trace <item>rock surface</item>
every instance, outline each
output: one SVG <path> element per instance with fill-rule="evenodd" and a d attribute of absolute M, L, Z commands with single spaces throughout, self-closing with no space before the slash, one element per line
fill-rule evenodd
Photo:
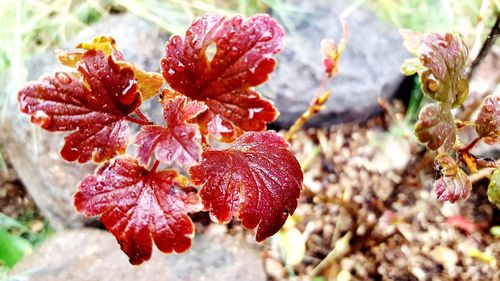
<path fill-rule="evenodd" d="M 151 260 L 139 266 L 133 266 L 129 264 L 127 256 L 121 251 L 118 244 L 112 235 L 104 231 L 93 229 L 82 229 L 57 233 L 46 241 L 43 245 L 21 261 L 12 271 L 12 279 L 31 281 L 85 281 L 114 280 L 128 281 L 153 280 L 185 281 L 208 280 L 225 280 L 254 281 L 265 280 L 266 277 L 259 252 L 238 239 L 227 236 L 221 237 L 213 237 L 201 236 L 194 239 L 192 248 L 188 252 L 181 254 L 164 254 L 155 250 Z"/>
<path fill-rule="evenodd" d="M 356 121 L 363 121 L 382 110 L 376 101 L 378 97 L 389 99 L 394 95 L 403 78 L 399 70 L 401 64 L 409 55 L 403 47 L 401 38 L 396 28 L 380 21 L 374 13 L 363 8 L 357 8 L 346 20 L 349 26 L 349 38 L 345 52 L 340 60 L 339 73 L 329 84 L 327 88 L 332 90 L 332 94 L 323 111 L 306 124 L 312 127 L 325 127 L 334 124 Z M 278 57 L 278 68 L 263 89 L 264 95 L 272 96 L 281 113 L 277 122 L 280 127 L 288 128 L 307 108 L 321 82 L 323 75 L 323 59 L 320 49 L 320 41 L 325 38 L 330 38 L 338 42 L 342 35 L 342 28 L 337 16 L 353 2 L 346 0 L 333 1 L 325 0 L 308 1 L 296 0 L 284 0 L 282 4 L 300 7 L 300 11 L 290 14 L 287 22 L 287 33 L 284 50 Z"/>

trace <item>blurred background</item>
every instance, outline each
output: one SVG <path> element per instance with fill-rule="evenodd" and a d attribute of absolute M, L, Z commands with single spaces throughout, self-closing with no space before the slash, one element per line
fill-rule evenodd
<path fill-rule="evenodd" d="M 297 79 L 283 67 L 277 70 L 275 83 L 260 90 L 283 108 L 281 121 L 270 127 L 285 130 L 303 110 L 307 100 L 293 100 L 287 92 L 294 88 L 313 93 L 321 73 L 320 38 L 332 37 L 337 41 L 341 33 L 337 18 L 342 13 L 353 19 L 347 57 L 343 58 L 338 81 L 330 85 L 341 93 L 373 93 L 368 115 L 346 113 L 351 101 L 342 99 L 344 95 L 332 96 L 332 107 L 345 103 L 346 110 L 328 112 L 312 123 L 312 128 L 302 132 L 304 140 L 293 144 L 306 173 L 305 182 L 308 187 L 298 214 L 277 237 L 267 244 L 250 247 L 263 262 L 257 264 L 265 279 L 276 280 L 298 278 L 318 273 L 318 280 L 327 280 L 329 275 L 342 280 L 401 277 L 405 280 L 430 280 L 428 273 L 447 278 L 467 279 L 477 273 L 476 280 L 500 280 L 496 265 L 500 253 L 498 237 L 498 211 L 484 206 L 483 198 L 473 198 L 473 203 L 482 208 L 479 215 L 470 210 L 468 221 L 459 209 L 471 210 L 472 205 L 453 207 L 439 205 L 430 193 L 428 182 L 433 171 L 422 169 L 427 178 L 407 168 L 418 146 L 410 133 L 423 100 L 417 80 L 412 77 L 405 79 L 399 74 L 398 67 L 408 55 L 399 41 L 383 41 L 387 38 L 398 38 L 397 29 L 404 28 L 424 32 L 434 31 L 439 32 L 458 31 L 470 47 L 471 59 L 477 55 L 498 14 L 499 0 L 397 0 L 317 1 L 248 0 L 1 0 L 0 7 L 0 122 L 4 124 L 0 146 L 0 280 L 65 280 L 61 279 L 43 279 L 44 273 L 25 264 L 12 273 L 11 269 L 27 255 L 35 251 L 49 237 L 65 230 L 101 226 L 94 221 L 87 221 L 67 215 L 51 205 L 71 197 L 75 185 L 60 178 L 83 174 L 82 170 L 66 170 L 66 164 L 40 172 L 41 166 L 52 167 L 49 160 L 31 160 L 40 156 L 57 158 L 57 150 L 45 143 L 43 133 L 29 125 L 23 133 L 22 144 L 6 135 L 19 133 L 14 113 L 17 91 L 25 83 L 48 71 L 45 65 L 56 63 L 55 49 L 67 49 L 94 33 L 94 25 L 101 34 L 121 27 L 123 36 L 138 45 L 145 44 L 143 52 L 149 52 L 148 41 L 138 41 L 134 32 L 148 34 L 154 29 L 160 42 L 151 53 L 161 50 L 170 34 L 183 34 L 193 19 L 207 12 L 249 16 L 258 13 L 269 13 L 283 24 L 290 36 L 285 53 L 279 58 L 280 64 L 314 61 L 307 74 L 301 73 Z M 354 223 L 357 227 L 370 220 L 404 221 L 410 217 L 414 219 L 393 228 L 394 233 L 406 242 L 408 249 L 393 252 L 378 248 L 370 252 L 368 244 L 352 251 L 350 257 L 327 275 L 317 268 L 346 237 Z M 484 97 L 485 93 L 498 92 L 498 41 L 471 83 L 471 97 Z M 43 193 L 29 181 L 31 171 L 18 171 L 28 160 L 15 159 L 22 149 L 33 166 L 38 166 L 37 173 L 54 173 L 61 186 L 69 185 L 63 195 Z M 385 200 L 390 197 L 370 190 L 383 186 L 391 189 L 387 193 L 394 197 L 394 189 L 414 184 L 425 190 L 417 199 L 430 202 L 405 211 L 400 206 L 415 196 Z M 243 232 L 238 225 L 214 226 L 203 216 L 197 218 L 200 232 L 215 235 L 220 232 L 245 240 L 250 233 Z M 436 227 L 421 223 L 418 212 L 427 213 L 428 208 L 441 209 Z M 314 201 L 315 195 L 321 193 L 332 198 L 343 197 L 351 206 Z M 388 269 L 396 258 L 406 259 L 407 254 L 416 256 L 414 263 L 423 265 L 416 269 L 404 264 Z M 421 232 L 430 232 L 431 227 L 438 245 L 427 245 L 414 236 Z M 371 40 L 361 50 L 365 37 L 356 37 L 356 30 L 368 30 L 371 25 L 376 33 L 365 32 L 382 40 Z M 453 215 L 460 215 L 463 220 L 457 230 L 448 230 L 454 226 L 443 222 Z M 139 63 L 157 71 L 158 61 L 138 57 Z M 392 235 L 381 243 L 387 247 L 398 247 L 400 240 L 391 241 Z M 383 64 L 392 52 L 397 54 L 392 68 Z M 371 257 L 380 261 L 378 265 L 359 266 Z M 372 164 L 355 165 L 348 160 L 356 157 Z M 313 77 L 299 85 L 283 85 L 309 76 Z M 381 108 L 376 101 L 377 96 L 389 101 L 388 106 Z M 53 185 L 52 178 L 34 177 L 45 185 Z M 123 48 L 126 56 L 128 42 L 118 41 L 118 48 Z M 317 34 L 318 40 L 307 42 L 308 34 Z M 402 182 L 409 175 L 420 184 Z M 385 211 L 372 211 L 378 203 L 385 206 Z M 299 247 L 283 255 L 290 243 Z M 452 239 L 463 239 L 467 245 L 451 243 Z M 412 252 L 421 247 L 429 247 L 425 253 Z M 473 230 L 463 230 L 463 224 L 473 224 Z M 360 78 L 356 76 L 366 68 L 372 69 Z M 389 166 L 386 170 L 374 169 L 373 165 Z M 225 249 L 209 249 L 220 252 L 223 260 Z M 252 252 L 240 255 L 252 260 Z M 359 90 L 352 86 L 357 80 L 361 85 Z M 312 45 L 302 52 L 299 46 Z M 373 149 L 387 153 L 378 156 Z M 457 259 L 451 266 L 446 259 Z M 358 60 L 357 54 L 369 54 Z M 395 161 L 389 154 L 399 154 Z M 344 189 L 351 185 L 349 196 Z M 137 59 L 133 50 L 129 57 Z M 310 26 L 314 26 L 313 33 L 308 33 Z M 365 160 L 363 152 L 371 155 Z M 395 271 L 400 267 L 408 271 Z M 95 168 L 88 166 L 84 172 Z"/>

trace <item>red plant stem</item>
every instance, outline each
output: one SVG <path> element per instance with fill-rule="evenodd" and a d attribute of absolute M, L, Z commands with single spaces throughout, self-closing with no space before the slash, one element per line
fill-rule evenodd
<path fill-rule="evenodd" d="M 477 137 L 470 143 L 464 148 L 459 150 L 461 153 L 467 153 L 483 138 L 479 136 Z"/>
<path fill-rule="evenodd" d="M 146 121 L 150 123 L 152 123 L 148 118 L 148 117 L 144 115 L 142 111 L 138 108 L 135 112 L 139 118 L 140 119 Z"/>
<path fill-rule="evenodd" d="M 330 77 L 327 75 L 325 75 L 315 95 L 315 97 L 311 102 L 311 106 L 313 106 L 316 102 L 316 100 L 320 98 L 323 93 L 323 90 L 326 85 L 327 81 L 332 77 Z"/>
<path fill-rule="evenodd" d="M 299 117 L 289 129 L 284 138 L 289 142 L 291 142 L 296 134 L 310 118 L 317 114 L 320 110 L 322 105 L 326 102 L 330 94 L 329 92 L 323 94 L 323 90 L 326 84 L 330 77 L 327 75 L 325 75 L 315 95 L 306 111 Z"/>
<path fill-rule="evenodd" d="M 158 168 L 159 164 L 160 164 L 159 160 L 155 160 L 154 164 L 153 164 L 152 168 L 151 168 L 149 173 L 155 173 L 157 168 Z"/>
<path fill-rule="evenodd" d="M 153 124 L 152 123 L 151 121 L 147 120 L 140 119 L 132 116 L 127 116 L 126 119 L 131 122 L 135 123 L 142 126 L 149 125 Z"/>

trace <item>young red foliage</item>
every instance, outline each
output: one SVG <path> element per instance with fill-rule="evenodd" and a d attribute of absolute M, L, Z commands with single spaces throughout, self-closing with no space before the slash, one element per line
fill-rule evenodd
<path fill-rule="evenodd" d="M 198 117 L 198 122 L 204 135 L 209 134 L 225 142 L 231 142 L 244 131 L 263 131 L 266 127 L 266 123 L 274 121 L 278 117 L 278 112 L 271 102 L 261 97 L 259 93 L 250 88 L 266 81 L 276 65 L 276 59 L 271 56 L 281 50 L 284 35 L 284 31 L 275 20 L 266 15 L 257 15 L 245 20 L 238 16 L 229 19 L 220 15 L 208 14 L 193 22 L 187 31 L 184 39 L 179 36 L 172 36 L 166 46 L 166 56 L 161 60 L 162 73 L 165 79 L 174 90 L 192 99 L 205 102 L 209 109 Z M 218 49 L 210 60 L 207 51 L 212 43 Z"/>
<path fill-rule="evenodd" d="M 492 95 L 487 97 L 481 109 L 475 122 L 475 126 L 478 136 L 482 137 L 485 142 L 492 145 L 500 143 L 500 95 Z"/>
<path fill-rule="evenodd" d="M 257 228 L 256 240 L 261 241 L 277 232 L 284 223 L 289 214 L 293 214 L 300 194 L 303 177 L 299 163 L 288 149 L 288 144 L 277 133 L 270 131 L 261 133 L 247 132 L 227 149 L 223 150 L 207 150 L 203 152 L 201 164 L 190 168 L 190 174 L 193 184 L 202 185 L 200 193 L 205 211 L 209 211 L 212 218 L 220 223 L 228 223 L 236 212 L 243 225 L 249 229 Z"/>
<path fill-rule="evenodd" d="M 465 173 L 462 169 L 458 168 L 455 176 L 451 177 L 447 176 L 444 176 L 436 180 L 433 185 L 435 191 L 438 199 L 442 201 L 448 201 L 452 203 L 456 202 L 458 200 L 464 200 L 468 198 L 472 189 L 472 185 L 469 179 Z"/>
<path fill-rule="evenodd" d="M 420 141 L 427 144 L 428 149 L 436 150 L 441 147 L 446 151 L 452 151 L 456 138 L 456 133 L 450 109 L 444 105 L 437 103 L 433 103 L 425 106 L 421 111 L 419 115 L 419 119 L 415 126 L 415 134 Z"/>
<path fill-rule="evenodd" d="M 202 185 L 203 205 L 218 222 L 228 222 L 236 212 L 246 228 L 257 228 L 256 240 L 261 241 L 278 231 L 288 216 L 294 212 L 301 189 L 303 175 L 298 162 L 290 151 L 284 139 L 274 132 L 243 132 L 265 130 L 267 123 L 276 119 L 278 112 L 271 102 L 250 88 L 265 82 L 277 63 L 272 56 L 281 49 L 284 31 L 274 20 L 265 15 L 258 15 L 244 21 L 241 17 L 226 18 L 216 15 L 207 15 L 192 23 L 184 39 L 174 35 L 167 44 L 165 57 L 161 63 L 163 75 L 173 89 L 164 89 L 161 100 L 165 125 L 161 126 L 149 120 L 138 108 L 141 102 L 159 94 L 164 81 L 160 73 L 146 72 L 125 61 L 111 37 L 101 36 L 88 43 L 78 44 L 78 50 L 60 53 L 57 57 L 63 65 L 76 68 L 77 72 L 69 74 L 59 72 L 53 77 L 45 77 L 24 87 L 19 93 L 20 109 L 31 116 L 33 122 L 50 131 L 70 131 L 61 153 L 64 159 L 83 163 L 91 159 L 97 162 L 107 161 L 94 174 L 83 179 L 74 198 L 76 209 L 87 216 L 99 216 L 106 227 L 117 239 L 132 264 L 139 264 L 151 257 L 153 241 L 162 252 L 182 252 L 189 248 L 193 234 L 193 225 L 187 213 L 199 211 L 202 205 L 195 189 L 187 186 L 186 179 L 173 170 L 156 171 L 161 161 L 169 165 L 174 162 L 190 168 L 193 183 Z M 128 144 L 129 130 L 128 120 L 142 127 L 135 138 L 137 158 L 116 156 L 125 152 Z M 208 134 L 225 142 L 237 140 L 229 149 L 218 151 L 209 148 Z M 218 48 L 213 58 L 209 59 L 208 49 L 213 44 Z M 150 171 L 146 168 L 154 154 L 157 160 Z"/>
<path fill-rule="evenodd" d="M 466 166 L 471 173 L 477 173 L 479 168 L 498 168 L 496 161 L 475 156 L 469 152 L 481 139 L 487 144 L 495 144 L 500 142 L 500 112 L 499 108 L 500 100 L 498 96 L 488 96 L 474 123 L 477 135 L 465 146 L 456 131 L 470 123 L 463 120 L 455 120 L 451 109 L 463 105 L 469 93 L 469 83 L 467 65 L 469 49 L 459 34 L 454 32 L 444 34 L 432 33 L 422 34 L 412 31 L 402 31 L 405 47 L 418 57 L 406 60 L 401 69 L 407 76 L 419 73 L 422 91 L 435 101 L 422 109 L 415 127 L 415 134 L 420 142 L 426 143 L 429 149 L 438 151 L 435 161 L 435 169 L 438 176 L 433 186 L 439 200 L 452 202 L 468 199 L 472 188 L 472 183 L 462 166 Z M 495 188 L 489 188 L 490 200 L 495 204 L 497 199 Z"/>
<path fill-rule="evenodd" d="M 178 96 L 173 99 L 164 101 L 164 111 L 163 115 L 166 123 L 164 127 L 156 125 L 143 126 L 141 132 L 136 136 L 135 141 L 137 145 L 137 155 L 141 164 L 147 165 L 152 154 L 156 150 L 156 158 L 166 163 L 170 164 L 175 161 L 181 165 L 191 166 L 197 164 L 200 160 L 202 150 L 200 145 L 201 139 L 201 135 L 196 124 L 188 122 L 207 109 L 206 105 L 200 102 L 190 101 L 184 96 Z"/>
<path fill-rule="evenodd" d="M 54 77 L 43 76 L 39 81 L 30 83 L 20 90 L 18 97 L 22 111 L 32 116 L 32 121 L 48 131 L 72 131 L 65 139 L 65 143 L 61 151 L 62 157 L 69 161 L 76 161 L 83 163 L 92 159 L 97 162 L 102 162 L 125 152 L 128 142 L 129 133 L 126 117 L 140 105 L 141 101 L 133 71 L 129 68 L 121 68 L 109 57 L 98 51 L 92 50 L 85 53 L 82 60 L 78 65 L 78 71 L 84 81 L 80 81 L 79 75 L 60 72 L 56 73 Z"/>
<path fill-rule="evenodd" d="M 102 215 L 101 220 L 109 231 L 114 235 L 132 264 L 139 264 L 149 259 L 152 252 L 152 239 L 160 251 L 167 253 L 174 251 L 179 253 L 187 250 L 191 244 L 191 239 L 194 235 L 194 226 L 187 213 L 199 211 L 200 207 L 199 198 L 194 189 L 183 186 L 185 180 L 179 177 L 177 172 L 173 170 L 168 170 L 157 172 L 153 170 L 149 171 L 144 168 L 133 158 L 127 157 L 123 158 L 116 158 L 99 168 L 95 175 L 88 176 L 83 179 L 74 198 L 74 203 L 77 210 L 88 216 Z"/>

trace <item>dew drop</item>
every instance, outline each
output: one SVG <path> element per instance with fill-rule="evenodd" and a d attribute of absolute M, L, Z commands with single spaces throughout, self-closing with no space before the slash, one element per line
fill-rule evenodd
<path fill-rule="evenodd" d="M 26 96 L 25 95 L 21 95 L 19 99 L 20 107 L 21 111 L 25 112 L 29 112 L 31 111 L 31 107 L 26 100 Z"/>
<path fill-rule="evenodd" d="M 448 43 L 446 40 L 440 40 L 438 43 L 439 46 L 443 48 L 447 48 L 449 44 Z"/>
<path fill-rule="evenodd" d="M 57 79 L 61 82 L 65 84 L 69 84 L 71 81 L 71 79 L 69 75 L 63 72 L 56 72 L 55 76 L 56 76 Z"/>
<path fill-rule="evenodd" d="M 90 103 L 94 104 L 98 103 L 98 99 L 94 96 L 89 96 L 88 98 Z"/>
<path fill-rule="evenodd" d="M 432 74 L 430 75 L 429 76 L 427 82 L 427 88 L 432 92 L 436 92 L 440 87 L 440 83 Z"/>
<path fill-rule="evenodd" d="M 51 122 L 51 119 L 49 115 L 47 115 L 47 113 L 41 110 L 37 110 L 32 117 L 31 120 L 34 124 L 38 124 L 39 125 L 43 128 L 48 128 Z"/>
<path fill-rule="evenodd" d="M 175 74 L 176 73 L 174 69 L 170 68 L 168 71 L 168 74 L 171 75 Z"/>
<path fill-rule="evenodd" d="M 176 65 L 174 65 L 175 71 L 179 71 L 180 72 L 184 71 L 185 67 L 185 66 L 182 62 L 178 61 Z"/>
<path fill-rule="evenodd" d="M 270 31 L 268 30 L 267 30 L 262 34 L 261 41 L 270 41 L 268 40 L 272 39 L 272 35 Z"/>
<path fill-rule="evenodd" d="M 120 97 L 119 99 L 121 103 L 128 105 L 133 103 L 136 97 L 135 92 L 136 94 L 136 81 L 132 79 L 131 79 L 127 82 L 129 83 L 125 89 L 120 93 Z"/>
<path fill-rule="evenodd" d="M 252 108 L 250 109 L 249 110 L 249 119 L 252 119 L 255 115 L 255 113 L 258 113 L 263 111 L 263 108 Z"/>

